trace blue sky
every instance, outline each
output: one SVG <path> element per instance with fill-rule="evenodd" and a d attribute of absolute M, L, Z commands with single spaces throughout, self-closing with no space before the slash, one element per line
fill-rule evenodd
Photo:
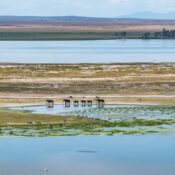
<path fill-rule="evenodd" d="M 0 0 L 0 15 L 25 15 L 29 16 L 33 15 L 38 16 L 64 16 L 68 15 L 85 16 L 109 17 L 116 17 L 142 11 L 151 11 L 155 12 L 164 13 L 175 11 L 175 0 Z"/>

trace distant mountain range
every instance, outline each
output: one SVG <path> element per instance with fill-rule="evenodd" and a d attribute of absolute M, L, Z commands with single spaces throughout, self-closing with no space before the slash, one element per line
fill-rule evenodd
<path fill-rule="evenodd" d="M 104 25 L 123 24 L 150 24 L 156 24 L 154 23 L 160 24 L 175 23 L 175 13 L 170 13 L 166 15 L 149 12 L 144 12 L 140 13 L 137 13 L 126 16 L 124 16 L 116 18 L 105 18 L 93 17 L 73 16 L 54 16 L 50 17 L 40 16 L 0 16 L 0 26 L 6 25 L 21 24 L 41 24 L 68 25 Z"/>
<path fill-rule="evenodd" d="M 163 13 L 157 13 L 149 11 L 144 11 L 146 12 L 139 12 L 128 15 L 122 16 L 119 18 L 124 18 L 139 19 L 152 19 L 167 20 L 175 20 L 175 12 Z"/>

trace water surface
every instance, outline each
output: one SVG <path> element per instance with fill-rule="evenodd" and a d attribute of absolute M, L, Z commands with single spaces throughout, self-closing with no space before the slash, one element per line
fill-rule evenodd
<path fill-rule="evenodd" d="M 110 63 L 114 63 L 138 62 L 175 62 L 175 40 L 103 40 L 97 41 L 0 41 L 0 62 L 7 62 L 30 63 Z"/>
<path fill-rule="evenodd" d="M 69 175 L 131 175 L 167 175 L 175 174 L 175 155 L 174 150 L 175 144 L 174 125 L 170 125 L 167 127 L 172 127 L 170 132 L 162 132 L 159 127 L 147 127 L 145 130 L 152 131 L 156 128 L 156 132 L 150 132 L 146 134 L 132 134 L 126 135 L 127 134 L 110 136 L 90 136 L 58 137 L 28 138 L 30 137 L 22 138 L 0 138 L 0 174 L 3 175 L 44 175 L 44 171 L 45 167 L 49 170 L 48 175 L 56 175 L 60 174 Z M 124 105 L 107 105 L 103 108 L 91 107 L 65 108 L 59 105 L 52 108 L 47 108 L 44 106 L 38 106 L 19 108 L 16 109 L 30 110 L 36 113 L 62 113 L 63 115 L 69 113 L 80 113 L 86 115 L 90 114 L 94 117 L 103 117 L 108 120 L 111 117 L 116 120 L 122 120 L 124 116 L 126 120 L 134 118 L 132 117 L 150 119 L 166 119 L 175 117 L 175 111 L 174 107 L 150 106 Z M 165 131 L 166 126 L 160 126 Z M 126 129 L 136 129 L 135 127 Z"/>
<path fill-rule="evenodd" d="M 175 143 L 175 136 L 146 135 L 128 136 L 123 135 L 113 136 L 114 137 L 106 136 L 97 136 L 75 137 L 45 138 L 12 138 L 0 139 L 0 175 L 43 175 L 44 173 L 43 169 L 47 168 L 49 171 L 48 175 L 90 175 L 149 175 L 168 175 L 175 174 L 175 155 L 174 151 Z"/>
<path fill-rule="evenodd" d="M 106 120 L 112 120 L 114 121 L 119 120 L 138 119 L 155 119 L 153 120 L 160 119 L 175 119 L 175 107 L 167 106 L 161 106 L 141 105 L 106 105 L 103 107 L 99 107 L 95 105 L 91 107 L 85 106 L 87 107 L 78 106 L 80 107 L 73 107 L 75 106 L 68 107 L 64 107 L 64 105 L 55 105 L 54 108 L 49 108 L 46 106 L 36 106 L 18 107 L 14 107 L 9 109 L 16 110 L 25 110 L 33 113 L 40 114 L 62 115 L 70 115 L 86 117 L 98 118 Z"/>

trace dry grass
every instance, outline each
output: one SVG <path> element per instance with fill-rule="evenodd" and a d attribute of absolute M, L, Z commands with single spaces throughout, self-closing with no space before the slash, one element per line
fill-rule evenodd
<path fill-rule="evenodd" d="M 39 122 L 42 124 L 78 124 L 76 123 L 87 124 L 92 122 L 92 121 L 96 123 L 98 121 L 94 119 L 90 119 L 73 116 L 63 116 L 45 115 L 35 114 L 29 113 L 26 111 L 15 111 L 0 109 L 0 126 L 5 126 L 22 125 L 28 125 L 28 122 L 30 122 L 34 123 Z"/>
<path fill-rule="evenodd" d="M 103 26 L 86 26 L 80 25 L 76 26 L 72 26 L 50 25 L 42 25 L 36 24 L 38 25 L 12 25 L 4 26 L 6 25 L 0 26 L 0 32 L 124 32 L 122 31 L 131 32 L 151 32 L 162 31 L 163 28 L 165 28 L 168 30 L 174 30 L 175 28 L 175 24 L 145 24 L 140 25 L 126 24 L 122 24 Z"/>
<path fill-rule="evenodd" d="M 175 64 L 145 64 L 105 65 L 89 65 L 83 64 L 85 65 L 22 65 L 0 66 L 0 89 L 1 105 L 6 104 L 44 104 L 46 98 L 54 98 L 57 103 L 61 103 L 63 98 L 70 95 L 77 96 L 93 96 L 93 98 L 97 95 L 104 96 L 108 102 L 125 102 L 150 103 L 167 104 L 174 103 L 175 89 Z M 116 97 L 114 99 L 109 98 L 112 96 Z M 150 97 L 156 95 L 158 97 Z M 114 96 L 120 96 L 121 98 L 117 97 Z M 127 97 L 132 96 L 134 97 Z"/>

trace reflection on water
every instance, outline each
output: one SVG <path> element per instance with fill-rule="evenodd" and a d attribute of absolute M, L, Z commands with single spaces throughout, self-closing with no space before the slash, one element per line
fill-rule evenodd
<path fill-rule="evenodd" d="M 99 41 L 0 41 L 0 62 L 8 62 L 47 63 L 98 63 L 135 62 L 175 62 L 175 40 L 106 40 L 101 40 Z"/>
<path fill-rule="evenodd" d="M 84 110 L 85 109 L 96 108 L 96 106 L 95 105 L 91 107 L 86 106 L 82 107 L 83 106 L 73 107 L 75 106 L 66 107 L 63 105 L 56 105 L 52 108 L 50 108 L 46 106 L 35 106 L 19 107 L 13 107 L 9 109 L 23 110 L 32 111 L 33 113 L 42 114 L 53 114 L 53 115 L 57 114 L 70 113 L 74 111 Z"/>
<path fill-rule="evenodd" d="M 174 150 L 175 144 L 175 140 L 174 136 L 143 135 L 137 136 L 123 136 L 118 135 L 113 137 L 107 136 L 66 137 L 54 138 L 32 138 L 0 139 L 0 175 L 43 175 L 45 167 L 49 170 L 48 175 L 100 175 L 140 175 L 156 175 L 175 174 L 175 155 Z"/>
<path fill-rule="evenodd" d="M 62 105 L 55 105 L 55 107 L 53 108 L 48 108 L 45 106 L 35 106 L 23 107 L 11 108 L 11 109 L 32 111 L 33 113 L 42 114 L 51 114 L 68 115 L 72 115 L 86 117 L 98 118 L 106 120 L 114 120 L 135 119 L 175 119 L 175 107 L 161 106 L 157 106 L 127 105 L 105 105 L 104 107 L 100 108 L 95 105 L 91 107 L 85 106 L 87 107 L 75 107 L 71 106 L 70 108 L 67 108 Z"/>

